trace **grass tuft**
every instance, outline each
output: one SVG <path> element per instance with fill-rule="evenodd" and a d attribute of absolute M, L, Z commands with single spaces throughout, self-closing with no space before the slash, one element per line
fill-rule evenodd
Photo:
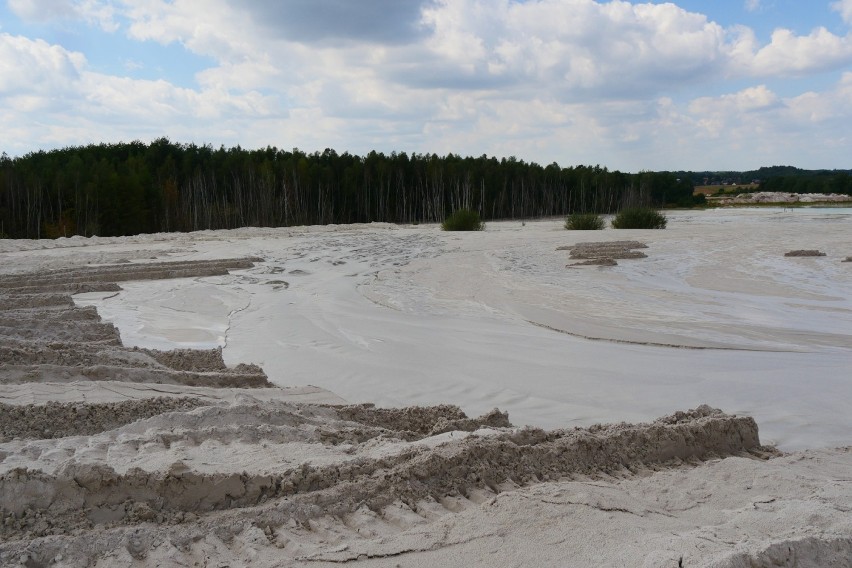
<path fill-rule="evenodd" d="M 603 218 L 599 215 L 591 213 L 574 213 L 567 218 L 565 224 L 565 229 L 570 230 L 603 230 L 605 225 Z"/>
<path fill-rule="evenodd" d="M 466 209 L 461 209 L 454 212 L 444 220 L 441 226 L 442 230 L 449 231 L 478 231 L 483 230 L 485 226 L 477 212 Z"/>
<path fill-rule="evenodd" d="M 650 208 L 641 207 L 623 209 L 616 215 L 611 224 L 614 229 L 664 229 L 667 224 L 667 218 L 660 212 Z"/>

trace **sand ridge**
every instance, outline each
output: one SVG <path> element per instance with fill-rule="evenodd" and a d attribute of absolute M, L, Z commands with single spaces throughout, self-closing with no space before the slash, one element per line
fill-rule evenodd
<path fill-rule="evenodd" d="M 222 511 L 233 511 L 235 519 L 251 519 L 273 533 L 295 522 L 307 527 L 313 519 L 357 514 L 362 509 L 379 512 L 403 502 L 412 513 L 428 514 L 429 504 L 471 498 L 475 495 L 495 495 L 527 485 L 569 477 L 595 476 L 703 460 L 729 455 L 770 455 L 760 445 L 753 419 L 730 417 L 707 407 L 640 425 L 622 424 L 561 431 L 491 427 L 492 417 L 478 419 L 484 429 L 466 435 L 462 432 L 423 437 L 413 443 L 402 443 L 413 431 L 433 431 L 450 414 L 460 416 L 457 408 L 407 409 L 389 413 L 378 409 L 253 403 L 249 409 L 212 407 L 183 411 L 189 422 L 171 412 L 119 428 L 115 440 L 126 439 L 130 431 L 144 432 L 167 447 L 178 442 L 153 433 L 152 426 L 160 420 L 185 438 L 193 429 L 201 445 L 216 437 L 211 427 L 230 433 L 229 445 L 236 451 L 235 437 L 252 444 L 262 443 L 272 453 L 276 444 L 286 445 L 292 454 L 299 442 L 304 462 L 276 473 L 251 471 L 256 462 L 241 461 L 246 470 L 230 473 L 199 473 L 191 460 L 174 462 L 166 468 L 148 471 L 135 467 L 120 474 L 107 465 L 82 458 L 68 461 L 50 473 L 17 467 L 0 474 L 0 495 L 3 509 L 1 557 L 14 558 L 23 550 L 37 563 L 52 559 L 58 543 L 85 556 L 66 556 L 65 560 L 81 566 L 121 546 L 139 560 L 148 557 L 148 546 L 163 539 L 161 525 L 172 525 L 172 534 L 193 533 L 214 522 L 218 536 L 228 541 L 244 530 L 241 522 L 224 523 Z M 137 526 L 134 534 L 149 544 L 134 550 L 132 545 L 109 538 L 128 524 Z M 318 446 L 337 448 L 326 464 L 311 465 L 311 460 L 322 454 Z M 251 440 L 251 422 L 266 427 L 262 435 Z M 229 428 L 223 412 L 237 420 L 240 429 Z M 276 423 L 285 439 L 275 440 Z M 377 453 L 376 442 L 388 446 Z M 379 421 L 384 427 L 362 425 Z M 361 423 L 347 420 L 354 415 Z M 416 416 L 412 424 L 404 418 Z"/>
<path fill-rule="evenodd" d="M 40 271 L 34 274 L 0 275 L 0 337 L 4 338 L 0 350 L 0 369 L 5 383 L 46 381 L 107 380 L 195 385 L 258 387 L 270 386 L 262 369 L 256 365 L 244 364 L 229 368 L 225 364 L 220 350 L 200 350 L 164 351 L 123 348 L 118 331 L 112 324 L 104 322 L 89 308 L 75 306 L 72 294 L 88 292 L 120 292 L 119 281 L 195 277 L 227 274 L 228 270 L 253 266 L 257 257 L 206 261 L 150 262 Z"/>

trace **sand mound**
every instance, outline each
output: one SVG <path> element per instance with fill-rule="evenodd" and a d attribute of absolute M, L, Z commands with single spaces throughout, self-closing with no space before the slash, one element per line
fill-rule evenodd
<path fill-rule="evenodd" d="M 503 428 L 512 426 L 508 419 L 508 413 L 501 412 L 497 409 L 477 419 L 470 419 L 457 406 L 445 405 L 425 408 L 421 407 L 393 408 L 388 409 L 378 408 L 371 404 L 344 406 L 337 409 L 338 415 L 348 420 L 392 430 L 408 439 L 416 439 L 425 435 L 435 435 L 452 431 L 474 431 L 483 427 Z"/>
<path fill-rule="evenodd" d="M 575 259 L 583 261 L 567 265 L 567 267 L 594 266 L 617 266 L 616 259 L 629 259 L 648 258 L 644 252 L 633 250 L 639 248 L 647 248 L 647 244 L 637 241 L 607 241 L 603 242 L 587 242 L 565 247 L 558 247 L 557 250 L 570 250 L 570 259 Z"/>
<path fill-rule="evenodd" d="M 841 203 L 850 201 L 850 196 L 843 194 L 806 193 L 768 192 L 755 192 L 751 193 L 745 193 L 734 196 L 707 196 L 708 200 L 722 205 L 729 204 L 787 203 Z"/>

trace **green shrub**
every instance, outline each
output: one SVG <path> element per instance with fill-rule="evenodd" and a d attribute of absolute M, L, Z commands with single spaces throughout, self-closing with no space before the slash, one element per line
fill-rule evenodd
<path fill-rule="evenodd" d="M 441 226 L 442 230 L 449 231 L 478 231 L 484 229 L 484 223 L 482 222 L 478 213 L 474 211 L 466 209 L 461 209 L 454 212 L 444 220 Z"/>
<path fill-rule="evenodd" d="M 569 230 L 602 230 L 605 225 L 603 218 L 599 215 L 591 213 L 586 214 L 580 213 L 572 213 L 567 219 L 565 223 L 565 228 Z"/>
<path fill-rule="evenodd" d="M 667 218 L 662 213 L 650 208 L 640 207 L 623 209 L 619 212 L 612 221 L 611 226 L 616 229 L 665 229 L 667 222 Z"/>

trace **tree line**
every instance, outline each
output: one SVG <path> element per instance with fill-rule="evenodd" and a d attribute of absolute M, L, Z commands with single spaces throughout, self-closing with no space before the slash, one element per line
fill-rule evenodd
<path fill-rule="evenodd" d="M 779 191 L 799 193 L 827 193 L 832 192 L 852 195 L 852 170 L 807 170 L 790 166 L 763 166 L 757 170 L 739 171 L 687 171 L 672 172 L 679 177 L 688 178 L 696 185 L 723 185 L 734 184 L 739 185 L 759 182 L 762 191 Z"/>
<path fill-rule="evenodd" d="M 852 195 L 852 175 L 845 171 L 819 171 L 806 174 L 789 175 L 774 177 L 763 181 L 760 185 L 761 191 L 796 193 L 831 193 Z"/>
<path fill-rule="evenodd" d="M 555 163 L 545 166 L 513 158 L 371 152 L 364 157 L 329 149 L 312 153 L 270 147 L 252 150 L 177 143 L 161 138 L 149 144 L 138 142 L 91 145 L 30 153 L 16 158 L 0 155 L 0 236 L 12 238 L 52 238 L 79 235 L 119 236 L 143 233 L 237 228 L 247 226 L 281 226 L 382 221 L 401 223 L 438 222 L 460 207 L 477 211 L 485 220 L 562 216 L 577 212 L 609 213 L 627 206 L 693 205 L 693 182 L 669 172 L 624 173 L 597 166 L 562 167 Z"/>

